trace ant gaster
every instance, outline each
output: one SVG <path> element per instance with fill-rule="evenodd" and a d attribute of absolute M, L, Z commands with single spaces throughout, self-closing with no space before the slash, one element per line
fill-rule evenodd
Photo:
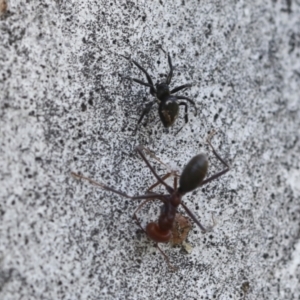
<path fill-rule="evenodd" d="M 145 116 L 149 113 L 154 103 L 157 101 L 159 102 L 159 106 L 158 110 L 160 118 L 163 124 L 166 128 L 172 126 L 178 116 L 179 110 L 179 106 L 185 106 L 185 123 L 189 122 L 188 121 L 188 106 L 186 102 L 177 102 L 181 99 L 185 100 L 189 102 L 195 106 L 195 114 L 197 114 L 197 110 L 195 104 L 193 100 L 187 97 L 178 95 L 172 95 L 179 91 L 192 86 L 191 84 L 186 84 L 173 88 L 171 91 L 169 87 L 173 76 L 173 67 L 171 58 L 168 52 L 168 62 L 170 70 L 165 82 L 158 83 L 154 86 L 153 82 L 150 76 L 146 70 L 137 62 L 135 60 L 131 60 L 146 76 L 148 83 L 142 81 L 138 79 L 129 77 L 125 77 L 126 79 L 130 79 L 133 81 L 150 88 L 150 94 L 157 99 L 148 103 L 142 113 L 138 121 L 137 128 Z M 126 59 L 130 60 L 128 57 L 121 55 Z"/>
<path fill-rule="evenodd" d="M 207 173 L 208 167 L 208 160 L 204 154 L 197 155 L 191 159 L 185 167 L 179 179 L 179 186 L 177 189 L 177 177 L 174 178 L 174 188 L 165 183 L 164 179 L 167 176 L 161 177 L 158 175 L 145 156 L 143 150 L 143 146 L 137 146 L 136 150 L 158 181 L 158 183 L 164 185 L 169 194 L 165 195 L 151 192 L 147 194 L 136 196 L 131 196 L 121 191 L 117 190 L 113 187 L 108 186 L 102 183 L 95 182 L 94 180 L 72 172 L 71 175 L 78 179 L 84 179 L 88 181 L 92 184 L 100 187 L 105 190 L 110 191 L 126 198 L 136 200 L 147 199 L 141 203 L 134 213 L 133 216 L 142 230 L 146 233 L 148 237 L 157 243 L 166 243 L 170 241 L 172 237 L 172 231 L 174 222 L 177 212 L 177 208 L 181 205 L 188 215 L 200 228 L 203 233 L 210 231 L 203 227 L 196 217 L 182 201 L 182 197 L 187 193 L 216 179 L 230 170 L 228 165 L 215 150 L 209 139 L 207 141 L 216 157 L 226 168 L 221 171 L 216 173 L 208 178 L 204 179 Z M 145 229 L 144 229 L 137 217 L 137 212 L 147 203 L 156 199 L 161 201 L 163 203 L 158 222 L 149 222 Z M 175 269 L 170 263 L 168 257 L 160 248 L 156 243 L 157 247 L 163 255 L 171 268 Z"/>

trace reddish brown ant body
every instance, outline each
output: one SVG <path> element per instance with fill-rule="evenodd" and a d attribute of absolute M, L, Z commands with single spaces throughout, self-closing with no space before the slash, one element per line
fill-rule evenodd
<path fill-rule="evenodd" d="M 166 243 L 170 241 L 172 237 L 172 232 L 174 229 L 174 222 L 176 217 L 178 205 L 181 205 L 188 215 L 200 228 L 203 233 L 207 232 L 208 230 L 204 228 L 194 215 L 182 201 L 182 196 L 191 191 L 210 182 L 228 172 L 229 168 L 228 164 L 223 160 L 215 150 L 210 141 L 210 138 L 207 141 L 216 157 L 226 168 L 204 180 L 208 169 L 208 160 L 204 154 L 200 154 L 193 157 L 185 167 L 179 179 L 179 186 L 177 189 L 177 177 L 174 178 L 174 186 L 173 188 L 163 181 L 172 173 L 167 174 L 163 177 L 159 176 L 146 158 L 144 154 L 142 146 L 137 146 L 136 150 L 158 181 L 154 186 L 161 183 L 165 187 L 169 194 L 165 195 L 151 192 L 147 194 L 136 196 L 132 196 L 101 183 L 96 182 L 91 179 L 75 173 L 71 173 L 75 178 L 88 180 L 92 184 L 100 187 L 105 190 L 113 192 L 121 196 L 134 200 L 147 199 L 142 203 L 141 203 L 134 213 L 134 217 L 141 229 L 146 232 L 146 233 L 150 239 L 157 243 Z M 137 212 L 147 203 L 156 199 L 161 201 L 163 203 L 158 222 L 149 222 L 145 229 L 142 227 L 137 217 Z M 156 245 L 167 261 L 170 267 L 174 269 L 174 267 L 170 264 L 169 259 L 165 253 Z"/>

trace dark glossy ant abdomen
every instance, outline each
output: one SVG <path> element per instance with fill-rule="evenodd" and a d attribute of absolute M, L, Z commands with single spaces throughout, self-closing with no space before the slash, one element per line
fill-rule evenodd
<path fill-rule="evenodd" d="M 170 230 L 162 230 L 157 223 L 153 222 L 151 222 L 146 226 L 146 230 L 145 231 L 149 238 L 158 243 L 168 243 L 172 236 L 172 231 Z"/>
<path fill-rule="evenodd" d="M 181 175 L 179 185 L 180 183 L 179 191 L 182 195 L 191 191 L 195 189 L 200 186 L 203 180 L 207 173 L 208 167 L 208 161 L 205 155 L 203 154 L 199 154 L 191 159 L 187 165 L 185 167 Z"/>
<path fill-rule="evenodd" d="M 172 126 L 176 119 L 177 119 L 179 111 L 179 106 L 176 98 L 172 96 L 170 96 L 165 100 L 161 101 L 159 105 L 159 115 L 162 122 L 165 127 L 169 127 Z"/>

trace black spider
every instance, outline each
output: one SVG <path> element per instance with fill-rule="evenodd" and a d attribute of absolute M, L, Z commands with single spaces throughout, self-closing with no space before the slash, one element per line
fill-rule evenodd
<path fill-rule="evenodd" d="M 156 99 L 146 105 L 138 121 L 137 127 L 140 124 L 145 115 L 149 113 L 153 105 L 157 100 L 159 103 L 159 108 L 158 110 L 160 118 L 163 124 L 166 128 L 172 126 L 178 116 L 179 110 L 179 106 L 185 106 L 185 123 L 189 122 L 188 121 L 188 106 L 186 102 L 178 102 L 179 99 L 183 99 L 186 100 L 195 106 L 196 114 L 197 110 L 194 101 L 189 98 L 184 96 L 172 95 L 185 88 L 188 88 L 192 86 L 191 84 L 186 84 L 179 86 L 175 88 L 170 91 L 169 85 L 171 81 L 173 74 L 173 68 L 171 58 L 168 52 L 168 60 L 170 71 L 165 82 L 158 83 L 154 86 L 153 82 L 150 76 L 146 70 L 137 62 L 135 60 L 131 60 L 146 76 L 148 83 L 142 81 L 136 78 L 126 77 L 126 79 L 130 79 L 142 85 L 146 86 L 150 88 L 150 94 L 156 97 Z M 129 60 L 129 57 L 122 56 Z"/>

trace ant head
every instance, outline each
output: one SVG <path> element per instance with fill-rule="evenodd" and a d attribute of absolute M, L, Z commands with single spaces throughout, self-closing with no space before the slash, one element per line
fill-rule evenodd
<path fill-rule="evenodd" d="M 181 175 L 179 185 L 180 185 L 178 190 L 180 194 L 184 194 L 189 192 L 195 189 L 200 186 L 203 180 L 206 175 L 208 167 L 208 161 L 205 155 L 203 154 L 199 154 L 191 159 L 187 165 L 185 167 Z"/>

